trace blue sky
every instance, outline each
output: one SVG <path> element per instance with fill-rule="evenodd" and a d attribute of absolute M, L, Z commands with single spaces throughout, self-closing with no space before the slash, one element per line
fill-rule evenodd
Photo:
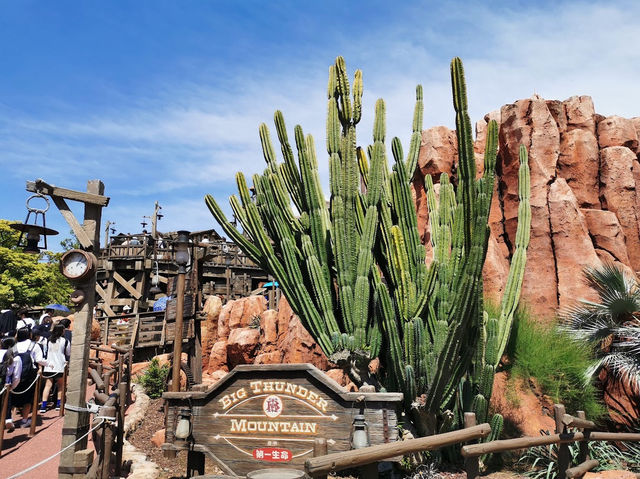
<path fill-rule="evenodd" d="M 315 136 L 323 176 L 326 180 L 326 163 L 323 159 L 327 69 L 337 55 L 345 56 L 349 70 L 364 70 L 364 114 L 358 142 L 369 144 L 373 105 L 378 96 L 387 100 L 388 137 L 399 136 L 405 144 L 409 137 L 415 85 L 422 82 L 425 89 L 425 127 L 453 123 L 448 65 L 452 56 L 460 56 L 465 64 L 473 121 L 502 105 L 536 93 L 548 99 L 563 99 L 580 93 L 593 96 L 598 113 L 640 116 L 640 51 L 638 47 L 640 8 L 639 2 L 438 2 L 322 1 L 110 1 L 57 2 L 3 0 L 0 9 L 0 218 L 24 220 L 25 181 L 41 177 L 52 184 L 83 190 L 88 179 L 102 178 L 111 202 L 102 219 L 114 221 L 119 232 L 139 232 L 142 216 L 151 214 L 156 199 L 164 207 L 160 230 L 204 229 L 215 225 L 201 198 L 208 192 L 223 201 L 235 191 L 234 174 L 238 169 L 250 174 L 264 169 L 257 132 L 260 121 L 271 125 L 274 111 L 281 108 L 290 130 L 298 123 Z M 53 206 L 47 222 L 65 234 L 69 229 Z"/>

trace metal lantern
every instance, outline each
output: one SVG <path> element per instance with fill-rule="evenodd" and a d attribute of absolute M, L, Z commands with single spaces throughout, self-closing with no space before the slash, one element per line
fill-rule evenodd
<path fill-rule="evenodd" d="M 39 254 L 42 249 L 47 249 L 47 236 L 57 235 L 58 231 L 46 227 L 46 223 L 45 214 L 48 210 L 50 205 L 48 200 L 43 194 L 34 194 L 27 199 L 26 205 L 28 213 L 24 223 L 8 225 L 15 230 L 20 231 L 20 235 L 16 246 L 22 247 L 25 253 Z M 30 201 L 35 198 L 42 198 L 46 203 L 46 207 L 43 209 L 36 208 L 30 205 Z M 28 223 L 32 213 L 34 214 L 33 223 Z M 40 247 L 40 241 L 42 235 L 45 244 Z M 38 219 L 40 216 L 42 225 L 38 225 Z M 25 237 L 25 241 L 23 243 L 23 237 Z"/>
<path fill-rule="evenodd" d="M 184 441 L 188 439 L 191 433 L 191 410 L 187 408 L 184 408 L 179 411 L 178 416 L 175 432 L 175 438 Z"/>
<path fill-rule="evenodd" d="M 152 287 L 149 289 L 149 293 L 154 295 L 157 294 L 161 293 L 162 291 L 159 287 L 159 266 L 157 261 L 155 261 L 155 268 L 153 276 L 151 280 Z"/>
<path fill-rule="evenodd" d="M 350 441 L 352 449 L 357 449 L 364 448 L 370 446 L 370 442 L 369 427 L 367 423 L 363 414 L 357 414 L 354 418 L 352 425 L 352 428 Z"/>
<path fill-rule="evenodd" d="M 190 263 L 189 241 L 190 231 L 181 230 L 177 232 L 177 241 L 175 246 L 176 250 L 175 259 L 177 264 L 179 268 L 178 273 L 186 273 L 186 266 Z"/>

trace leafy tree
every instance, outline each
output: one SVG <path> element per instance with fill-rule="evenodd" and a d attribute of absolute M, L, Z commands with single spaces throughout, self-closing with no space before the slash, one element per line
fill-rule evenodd
<path fill-rule="evenodd" d="M 72 286 L 59 271 L 59 261 L 61 254 L 47 251 L 37 255 L 23 253 L 16 245 L 20 233 L 9 227 L 12 222 L 0 218 L 0 308 L 7 308 L 12 303 L 34 306 L 50 303 L 68 304 L 69 295 L 72 291 Z"/>

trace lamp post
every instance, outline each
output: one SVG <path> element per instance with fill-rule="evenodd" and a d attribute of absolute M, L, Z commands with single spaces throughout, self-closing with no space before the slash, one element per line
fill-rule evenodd
<path fill-rule="evenodd" d="M 45 237 L 43 249 L 47 249 L 47 236 L 58 235 L 57 231 L 46 227 L 46 222 L 45 215 L 49 208 L 49 201 L 44 195 L 37 193 L 28 198 L 26 202 L 28 213 L 24 223 L 20 224 L 9 224 L 11 228 L 21 232 L 16 246 L 23 246 L 23 253 L 39 254 L 41 249 L 39 244 L 41 236 Z M 30 201 L 35 198 L 42 199 L 46 202 L 46 206 L 43 210 L 30 205 Z M 29 223 L 29 219 L 32 212 L 35 216 L 32 224 Z M 37 224 L 40 215 L 42 226 Z M 26 233 L 25 243 L 22 241 Z"/>
<path fill-rule="evenodd" d="M 178 266 L 178 272 L 176 294 L 176 311 L 173 358 L 171 391 L 176 392 L 180 391 L 180 380 L 183 328 L 184 299 L 186 267 L 190 261 L 189 244 L 189 231 L 182 230 L 177 232 L 178 236 L 176 247 L 176 263 Z"/>

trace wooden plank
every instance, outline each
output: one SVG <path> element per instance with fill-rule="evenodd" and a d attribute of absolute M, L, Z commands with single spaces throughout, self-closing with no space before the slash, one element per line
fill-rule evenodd
<path fill-rule="evenodd" d="M 582 429 L 595 429 L 595 424 L 594 422 L 567 414 L 564 414 L 562 418 L 562 422 L 565 426 L 570 427 L 574 427 Z"/>
<path fill-rule="evenodd" d="M 140 299 L 141 295 L 135 288 L 131 286 L 130 282 L 126 281 L 117 271 L 114 271 L 113 275 L 115 280 L 129 292 L 136 300 Z"/>
<path fill-rule="evenodd" d="M 73 214 L 64 199 L 58 196 L 51 196 L 54 203 L 71 228 L 73 232 L 83 248 L 93 250 L 93 244 L 90 238 Z"/>
<path fill-rule="evenodd" d="M 590 459 L 589 455 L 588 440 L 584 440 L 579 443 L 579 451 L 578 455 L 577 460 L 580 463 L 584 462 Z M 577 411 L 577 417 L 580 419 L 586 420 L 586 413 L 583 411 Z"/>
<path fill-rule="evenodd" d="M 103 300 L 104 301 L 102 305 L 101 304 L 102 310 L 110 316 L 115 316 L 115 312 L 111 309 L 110 304 L 107 293 L 97 282 L 96 285 L 96 291 Z"/>
<path fill-rule="evenodd" d="M 27 181 L 26 186 L 26 190 L 30 192 L 39 193 L 51 196 L 57 196 L 66 199 L 82 202 L 86 204 L 91 204 L 104 207 L 108 205 L 110 198 L 102 195 L 72 190 L 47 184 L 44 180 L 38 179 L 35 182 Z"/>
<path fill-rule="evenodd" d="M 566 471 L 569 467 L 571 462 L 571 454 L 568 445 L 561 443 L 558 448 L 557 467 L 557 479 L 566 479 Z M 564 405 L 560 404 L 554 404 L 554 416 L 557 434 L 561 434 L 565 431 L 566 427 L 563 423 L 563 417 L 565 416 L 566 412 Z"/>
<path fill-rule="evenodd" d="M 584 439 L 584 433 L 578 432 L 573 433 L 555 434 L 536 436 L 527 436 L 519 438 L 493 441 L 490 442 L 463 446 L 461 452 L 464 457 L 479 456 L 485 454 L 502 452 L 539 446 L 544 446 L 552 444 L 576 442 Z"/>
<path fill-rule="evenodd" d="M 583 462 L 578 465 L 573 467 L 566 470 L 566 477 L 571 479 L 574 478 L 581 478 L 587 472 L 591 470 L 599 465 L 599 460 L 589 460 Z"/>

